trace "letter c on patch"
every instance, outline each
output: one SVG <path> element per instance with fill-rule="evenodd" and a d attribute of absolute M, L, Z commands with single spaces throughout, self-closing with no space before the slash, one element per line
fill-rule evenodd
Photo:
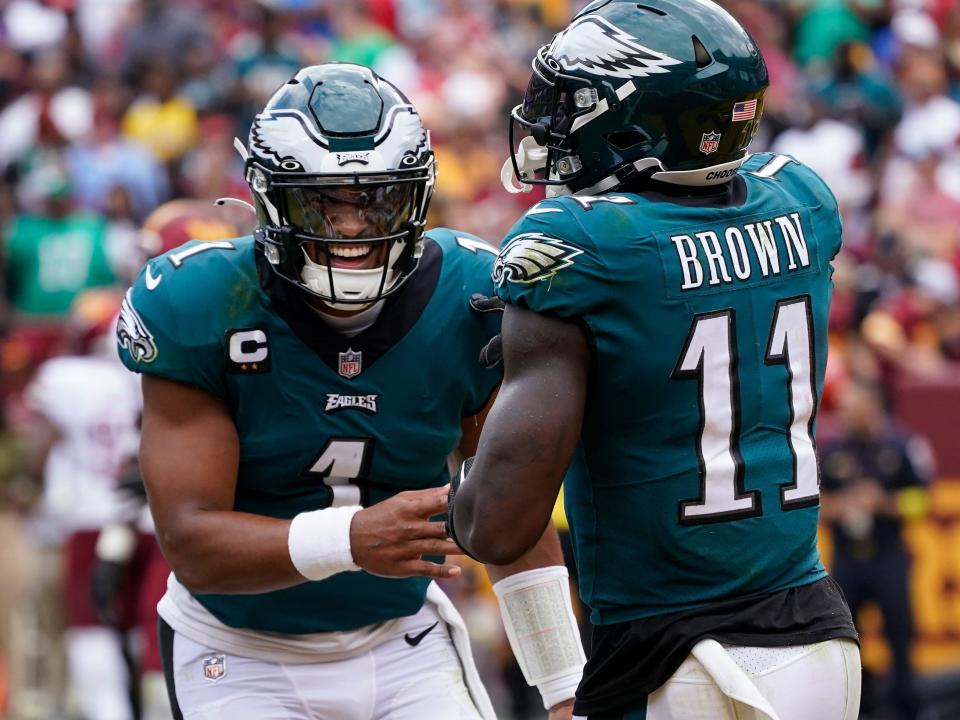
<path fill-rule="evenodd" d="M 229 338 L 229 358 L 236 363 L 258 363 L 264 361 L 269 353 L 266 333 L 262 330 L 257 329 L 236 332 Z"/>

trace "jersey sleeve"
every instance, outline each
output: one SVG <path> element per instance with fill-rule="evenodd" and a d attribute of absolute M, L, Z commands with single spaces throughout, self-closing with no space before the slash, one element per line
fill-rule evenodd
<path fill-rule="evenodd" d="M 147 263 L 123 300 L 117 326 L 117 340 L 120 359 L 128 369 L 138 373 L 154 375 L 198 387 L 224 400 L 226 392 L 221 334 L 212 327 L 210 305 L 200 292 L 190 293 L 198 278 L 190 277 L 187 267 L 174 271 L 155 260 Z"/>
<path fill-rule="evenodd" d="M 565 319 L 586 318 L 603 295 L 596 288 L 608 281 L 608 271 L 599 250 L 576 218 L 577 208 L 565 202 L 548 200 L 540 203 L 525 214 L 506 235 L 493 268 L 492 278 L 498 296 L 508 303 Z"/>
<path fill-rule="evenodd" d="M 745 171 L 776 179 L 789 188 L 792 195 L 811 208 L 817 228 L 819 241 L 825 251 L 824 256 L 827 260 L 833 260 L 842 248 L 842 220 L 835 195 L 826 182 L 812 169 L 788 155 L 779 155 L 771 153 L 760 153 L 750 157 L 743 167 Z"/>
<path fill-rule="evenodd" d="M 497 252 L 495 247 L 483 239 L 468 233 L 444 229 L 435 229 L 429 235 L 444 247 L 445 263 L 453 258 L 461 273 L 460 294 L 458 305 L 466 320 L 466 329 L 462 336 L 464 373 L 466 392 L 461 417 L 469 417 L 477 414 L 485 408 L 494 390 L 502 380 L 502 366 L 487 369 L 479 363 L 481 349 L 500 331 L 502 312 L 479 312 L 472 308 L 469 301 L 472 295 L 478 294 L 489 297 L 495 295 L 491 274 Z"/>
<path fill-rule="evenodd" d="M 836 198 L 832 190 L 827 184 L 814 170 L 798 162 L 794 171 L 815 201 L 815 204 L 819 206 L 818 213 L 821 217 L 824 225 L 829 231 L 824 239 L 824 245 L 827 252 L 826 256 L 829 260 L 833 260 L 839 252 L 842 246 L 842 237 L 843 233 L 842 218 Z"/>

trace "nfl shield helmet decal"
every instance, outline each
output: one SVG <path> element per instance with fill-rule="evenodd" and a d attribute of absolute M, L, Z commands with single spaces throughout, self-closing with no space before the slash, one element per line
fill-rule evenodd
<path fill-rule="evenodd" d="M 360 374 L 362 370 L 362 352 L 354 352 L 351 348 L 344 352 L 339 352 L 339 374 L 344 377 L 350 379 Z"/>
<path fill-rule="evenodd" d="M 712 154 L 718 150 L 720 141 L 722 136 L 720 133 L 709 132 L 703 134 L 700 149 L 701 152 L 706 155 Z"/>
<path fill-rule="evenodd" d="M 225 655 L 215 655 L 207 657 L 203 661 L 203 674 L 205 679 L 212 681 L 216 681 L 222 678 L 226 673 Z"/>

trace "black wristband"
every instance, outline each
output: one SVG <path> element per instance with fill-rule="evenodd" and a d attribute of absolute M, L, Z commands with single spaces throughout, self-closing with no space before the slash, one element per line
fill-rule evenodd
<path fill-rule="evenodd" d="M 454 505 L 456 494 L 474 461 L 474 457 L 470 457 L 464 461 L 453 478 L 451 479 L 448 497 L 447 519 L 446 526 L 447 534 L 467 556 L 477 561 L 477 558 L 464 547 L 457 537 L 454 526 Z"/>

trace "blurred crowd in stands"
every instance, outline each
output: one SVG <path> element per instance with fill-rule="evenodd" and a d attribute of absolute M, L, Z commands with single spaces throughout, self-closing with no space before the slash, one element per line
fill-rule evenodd
<path fill-rule="evenodd" d="M 42 362 L 77 348 L 103 322 L 87 292 L 95 287 L 122 293 L 146 258 L 161 249 L 143 222 L 163 202 L 184 197 L 203 203 L 206 222 L 187 229 L 188 234 L 249 233 L 254 219 L 238 207 L 213 209 L 218 197 L 249 198 L 233 137 L 245 139 L 253 113 L 300 67 L 333 59 L 368 64 L 407 93 L 431 130 L 440 172 L 430 224 L 454 226 L 497 243 L 518 214 L 537 198 L 505 194 L 498 175 L 507 151 L 506 114 L 524 93 L 532 56 L 585 2 L 568 0 L 0 0 L 0 260 L 3 268 L 0 307 L 0 498 L 0 716 L 58 718 L 70 702 L 58 693 L 58 647 L 37 644 L 57 627 L 45 614 L 56 614 L 59 553 L 65 530 L 43 522 L 42 469 L 29 461 L 41 456 L 31 395 Z M 956 385 L 960 358 L 960 3 L 955 0 L 721 0 L 755 35 L 772 75 L 756 149 L 789 154 L 822 174 L 838 198 L 845 226 L 845 246 L 836 263 L 831 345 L 822 432 L 840 437 L 851 430 L 844 420 L 844 390 L 855 383 L 877 402 L 873 412 L 894 423 L 896 388 L 905 377 Z M 524 693 L 480 572 L 449 589 L 469 620 L 491 691 L 505 717 L 535 713 L 539 700 Z M 47 588 L 44 601 L 25 587 Z M 873 494 L 871 512 L 885 505 Z"/>

